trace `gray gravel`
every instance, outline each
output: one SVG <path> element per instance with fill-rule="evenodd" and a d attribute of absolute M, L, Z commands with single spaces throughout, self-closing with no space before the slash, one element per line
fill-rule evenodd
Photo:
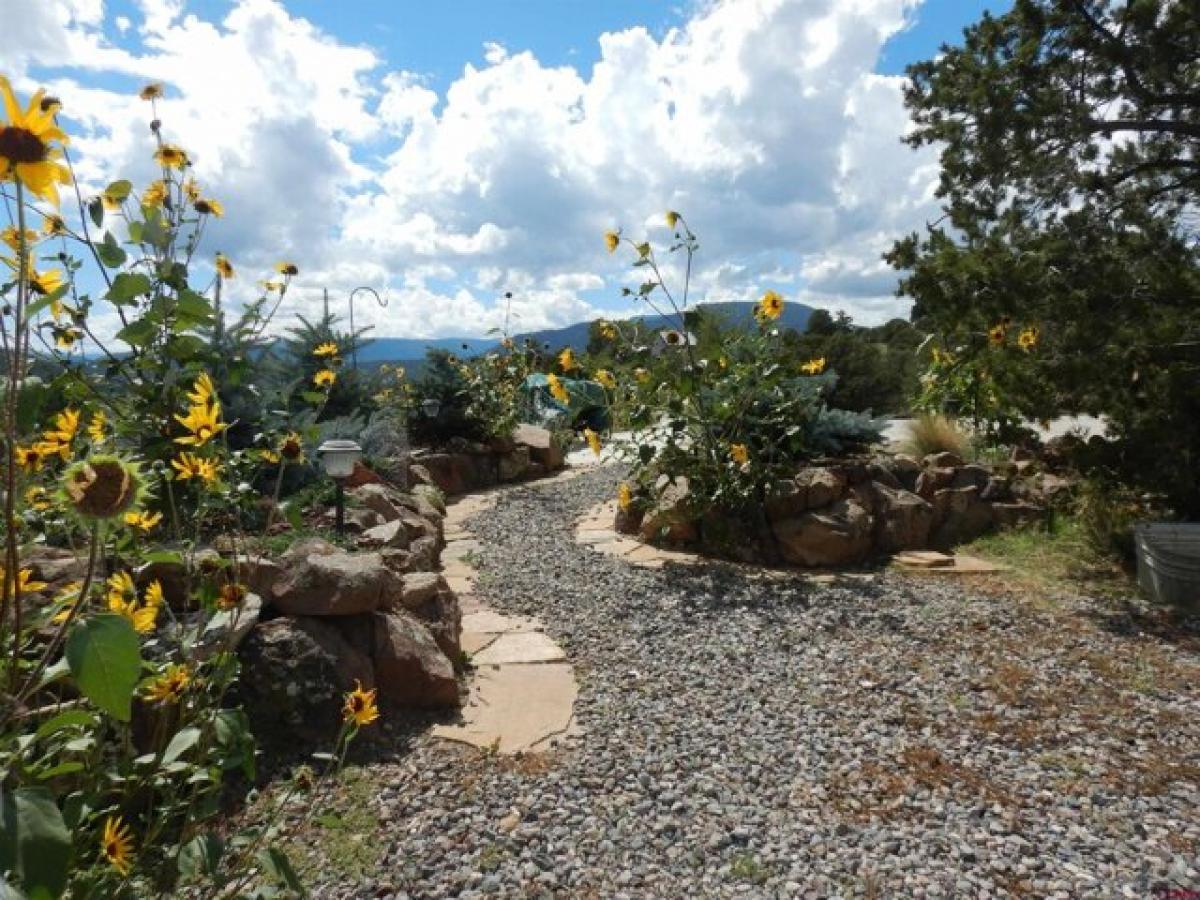
<path fill-rule="evenodd" d="M 1094 605 L 1056 605 L 934 580 L 908 580 L 888 574 L 847 587 L 755 580 L 722 568 L 640 570 L 573 544 L 573 520 L 614 490 L 615 474 L 609 469 L 561 483 L 516 489 L 468 525 L 482 541 L 479 589 L 498 610 L 539 615 L 576 665 L 581 688 L 577 714 L 584 736 L 565 740 L 546 761 L 491 758 L 417 735 L 403 754 L 372 764 L 381 827 L 363 840 L 380 848 L 380 867 L 369 876 L 317 887 L 317 897 L 982 897 L 1143 898 L 1164 887 L 1200 889 L 1200 654 L 1194 633 L 1144 634 L 1133 619 L 1094 616 Z"/>

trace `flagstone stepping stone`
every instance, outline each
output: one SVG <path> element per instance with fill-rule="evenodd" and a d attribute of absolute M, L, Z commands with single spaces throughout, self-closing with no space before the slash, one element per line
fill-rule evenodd
<path fill-rule="evenodd" d="M 493 634 L 538 631 L 542 630 L 541 624 L 535 619 L 524 617 L 508 616 L 497 612 L 489 608 L 484 608 L 477 612 L 463 615 L 462 626 L 464 633 L 472 632 L 477 633 Z"/>
<path fill-rule="evenodd" d="M 941 562 L 933 565 L 907 562 L 899 556 L 892 561 L 899 570 L 913 574 L 942 575 L 972 575 L 995 574 L 1007 571 L 1007 566 L 965 554 L 954 554 L 947 563 Z"/>
<path fill-rule="evenodd" d="M 564 660 L 566 655 L 562 648 L 550 637 L 540 632 L 501 633 L 495 641 L 473 657 L 473 662 L 477 668 L 490 665 L 545 663 Z"/>
<path fill-rule="evenodd" d="M 549 741 L 572 730 L 573 711 L 578 689 L 572 666 L 566 662 L 535 665 L 502 665 L 477 671 L 471 685 L 469 697 L 462 711 L 461 722 L 436 726 L 431 733 L 436 737 L 460 742 L 506 754 L 548 749 Z"/>

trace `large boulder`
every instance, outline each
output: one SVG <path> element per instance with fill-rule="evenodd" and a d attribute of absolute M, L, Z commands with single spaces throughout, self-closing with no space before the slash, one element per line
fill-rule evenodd
<path fill-rule="evenodd" d="M 680 545 L 694 541 L 697 536 L 696 520 L 689 508 L 689 482 L 686 476 L 677 476 L 673 479 L 663 474 L 656 482 L 656 504 L 645 514 L 640 525 L 640 532 L 642 539 L 650 542 Z"/>
<path fill-rule="evenodd" d="M 999 529 L 1020 527 L 1040 521 L 1044 515 L 1044 510 L 1035 504 L 1020 501 L 1011 503 L 999 502 L 991 503 L 992 524 Z"/>
<path fill-rule="evenodd" d="M 255 728 L 255 736 L 269 748 L 296 749 L 298 741 L 306 744 L 326 742 L 336 735 L 341 723 L 342 695 L 355 687 L 356 680 L 369 689 L 375 682 L 373 666 L 368 654 L 350 644 L 333 624 L 321 619 L 280 617 L 261 624 L 254 628 L 238 651 L 242 669 L 237 691 Z"/>
<path fill-rule="evenodd" d="M 379 553 L 337 553 L 311 554 L 290 564 L 271 587 L 270 599 L 277 610 L 287 615 L 337 616 L 367 613 L 389 605 L 402 589 L 400 579 L 386 564 Z"/>
<path fill-rule="evenodd" d="M 457 495 L 494 485 L 497 481 L 495 456 L 482 447 L 483 452 L 428 453 L 419 457 L 420 463 L 428 472 L 434 485 L 447 495 Z"/>
<path fill-rule="evenodd" d="M 973 486 L 956 488 L 948 487 L 935 492 L 932 502 L 934 513 L 934 527 L 931 539 L 932 546 L 942 549 L 970 541 L 990 530 L 993 520 L 991 504 L 981 499 L 979 489 Z"/>
<path fill-rule="evenodd" d="M 498 457 L 498 477 L 501 482 L 510 482 L 518 480 L 525 476 L 529 468 L 531 460 L 530 447 L 522 445 L 514 448 Z"/>
<path fill-rule="evenodd" d="M 549 430 L 534 425 L 522 423 L 516 426 L 512 434 L 515 445 L 527 447 L 530 460 L 543 466 L 546 472 L 556 471 L 564 466 L 565 458 L 562 449 L 558 446 Z"/>
<path fill-rule="evenodd" d="M 766 504 L 766 514 L 772 522 L 794 518 L 808 511 L 826 507 L 845 496 L 848 486 L 847 477 L 842 471 L 824 466 L 814 466 L 801 469 L 793 479 L 779 482 L 772 486 Z"/>
<path fill-rule="evenodd" d="M 926 455 L 923 460 L 924 466 L 928 468 L 956 468 L 964 465 L 964 461 L 960 454 L 950 451 L 943 451 Z"/>
<path fill-rule="evenodd" d="M 368 548 L 381 548 L 406 549 L 411 541 L 403 520 L 398 519 L 378 525 L 363 532 L 358 539 L 358 546 Z"/>
<path fill-rule="evenodd" d="M 782 555 L 787 562 L 807 566 L 838 566 L 862 561 L 869 556 L 872 548 L 872 515 L 857 500 L 850 498 L 837 501 L 823 509 L 774 523 L 774 531 Z"/>
<path fill-rule="evenodd" d="M 876 482 L 873 486 L 875 522 L 875 541 L 877 550 L 884 553 L 927 548 L 935 511 L 931 504 L 914 493 Z"/>
<path fill-rule="evenodd" d="M 956 474 L 956 469 L 947 467 L 931 467 L 923 470 L 917 477 L 914 488 L 914 492 L 927 501 L 932 501 L 938 491 L 953 486 Z"/>
<path fill-rule="evenodd" d="M 968 487 L 975 487 L 981 492 L 987 487 L 992 476 L 990 471 L 986 468 L 977 464 L 970 464 L 959 467 L 956 471 L 950 486 L 955 488 Z"/>
<path fill-rule="evenodd" d="M 904 489 L 915 492 L 916 482 L 922 470 L 921 462 L 909 455 L 903 454 L 895 454 L 889 461 L 889 467 L 896 478 Z"/>
<path fill-rule="evenodd" d="M 407 571 L 432 571 L 438 567 L 440 556 L 440 545 L 437 539 L 430 537 L 421 537 L 412 541 L 409 547 L 407 565 Z"/>
<path fill-rule="evenodd" d="M 374 662 L 378 695 L 381 702 L 399 706 L 434 707 L 451 707 L 460 705 L 459 687 L 452 664 L 424 625 L 406 612 L 379 612 L 374 616 Z"/>
<path fill-rule="evenodd" d="M 384 485 L 370 483 L 356 487 L 350 495 L 365 507 L 380 516 L 384 522 L 390 522 L 399 518 L 400 514 L 393 492 Z"/>
<path fill-rule="evenodd" d="M 453 661 L 461 658 L 461 612 L 457 597 L 441 574 L 429 572 L 404 574 L 403 579 L 403 590 L 400 600 L 400 605 L 423 621 L 441 650 Z"/>

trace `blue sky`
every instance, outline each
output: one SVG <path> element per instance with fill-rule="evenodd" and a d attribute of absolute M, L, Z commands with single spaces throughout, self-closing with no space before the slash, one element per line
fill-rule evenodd
<path fill-rule="evenodd" d="M 257 277 L 283 256 L 302 265 L 289 311 L 310 315 L 325 288 L 341 294 L 360 284 L 376 286 L 392 300 L 387 311 L 365 311 L 380 335 L 419 336 L 480 335 L 503 317 L 496 299 L 511 289 L 523 327 L 549 327 L 601 315 L 634 315 L 619 290 L 635 276 L 619 253 L 609 257 L 600 236 L 610 228 L 664 242 L 663 210 L 679 209 L 702 237 L 692 294 L 702 300 L 751 300 L 769 287 L 796 301 L 847 312 L 870 323 L 908 312 L 881 255 L 895 239 L 936 217 L 936 150 L 906 148 L 900 74 L 907 63 L 932 56 L 986 10 L 1004 12 L 1010 0 L 716 0 L 670 3 L 643 0 L 455 0 L 441 4 L 387 0 L 0 0 L 0 19 L 17 27 L 0 31 L 0 65 L 27 88 L 46 83 L 65 100 L 82 179 L 90 191 L 117 177 L 154 178 L 146 153 L 147 107 L 133 96 L 146 80 L 165 81 L 164 129 L 196 159 L 196 175 L 230 213 L 207 234 L 208 249 L 227 252 L 245 275 L 233 292 L 246 300 Z"/>

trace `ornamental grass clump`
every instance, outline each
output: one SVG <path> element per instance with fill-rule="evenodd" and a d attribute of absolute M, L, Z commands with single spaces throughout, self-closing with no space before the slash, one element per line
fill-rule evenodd
<path fill-rule="evenodd" d="M 794 476 L 797 469 L 816 456 L 858 451 L 880 439 L 881 423 L 865 415 L 829 409 L 824 398 L 836 383 L 836 374 L 822 360 L 795 356 L 778 324 L 787 302 L 777 290 L 765 290 L 755 306 L 753 327 L 728 330 L 704 319 L 703 311 L 689 306 L 690 276 L 699 243 L 683 215 L 673 210 L 665 217 L 674 237 L 666 252 L 684 256 L 678 267 L 685 273 L 677 289 L 666 283 L 657 250 L 648 241 L 636 242 L 616 231 L 604 235 L 610 253 L 626 244 L 641 282 L 622 291 L 667 322 L 661 353 L 656 354 L 637 329 L 599 329 L 598 336 L 611 344 L 606 350 L 632 377 L 609 386 L 612 403 L 621 405 L 621 417 L 635 431 L 632 446 L 625 448 L 632 466 L 629 481 L 621 485 L 618 500 L 625 513 L 652 507 L 664 486 L 686 479 L 688 512 L 698 521 L 712 509 L 758 517 L 775 485 Z M 691 337 L 701 327 L 719 331 L 719 339 L 700 341 Z"/>
<path fill-rule="evenodd" d="M 299 268 L 281 263 L 274 280 L 231 321 L 224 311 L 223 287 L 236 274 L 228 257 L 200 252 L 205 228 L 225 210 L 197 185 L 188 151 L 165 140 L 159 114 L 162 86 L 145 87 L 159 176 L 141 190 L 121 179 L 92 194 L 74 179 L 57 101 L 38 92 L 24 106 L 0 75 L 0 190 L 9 219 L 0 230 L 5 277 L 0 283 L 0 468 L 3 528 L 0 564 L 0 782 L 0 884 L 15 897 L 163 896 L 192 885 L 204 896 L 263 896 L 300 887 L 268 828 L 239 834 L 220 818 L 235 776 L 252 781 L 256 764 L 252 724 L 230 698 L 240 670 L 232 641 L 249 594 L 237 575 L 248 561 L 261 498 L 248 484 L 273 484 L 276 502 L 284 469 L 300 464 L 329 391 L 290 386 L 303 405 L 246 405 L 256 350 Z M 327 755 L 333 775 L 358 731 L 377 719 L 373 694 L 356 690 L 344 702 L 355 711 Z M 75 549 L 78 578 L 52 580 L 43 547 Z M 197 551 L 217 533 L 226 538 L 230 551 L 214 560 Z M 91 324 L 101 314 L 120 323 L 114 337 L 102 339 Z M 235 423 L 253 427 L 251 447 L 231 444 Z M 315 355 L 324 371 L 337 372 L 337 346 Z M 220 615 L 224 637 L 215 645 L 200 638 Z M 77 200 L 75 214 L 60 207 L 61 187 Z M 245 422 L 227 415 L 230 398 L 246 411 Z M 170 579 L 150 575 L 150 569 L 179 573 Z M 32 372 L 54 372 L 46 382 Z"/>

